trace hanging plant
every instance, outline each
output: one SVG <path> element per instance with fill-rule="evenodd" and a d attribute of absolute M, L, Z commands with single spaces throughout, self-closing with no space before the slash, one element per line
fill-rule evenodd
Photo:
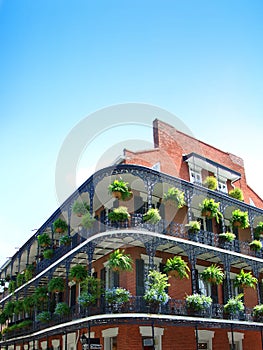
<path fill-rule="evenodd" d="M 52 259 L 54 253 L 53 249 L 45 249 L 43 252 L 43 257 L 46 259 Z"/>
<path fill-rule="evenodd" d="M 90 229 L 93 225 L 96 220 L 95 220 L 89 212 L 88 212 L 82 217 L 81 224 L 85 229 Z"/>
<path fill-rule="evenodd" d="M 16 282 L 16 281 L 11 280 L 8 285 L 8 289 L 9 293 L 13 293 L 17 287 Z"/>
<path fill-rule="evenodd" d="M 29 265 L 28 264 L 25 270 L 25 281 L 27 282 L 33 278 L 33 275 L 35 271 L 35 266 L 32 264 Z"/>
<path fill-rule="evenodd" d="M 159 210 L 155 208 L 150 208 L 143 216 L 143 221 L 148 223 L 151 224 L 157 224 L 161 219 L 161 217 L 159 213 Z"/>
<path fill-rule="evenodd" d="M 110 194 L 111 194 L 116 198 L 120 200 L 125 199 L 125 197 L 129 196 L 130 191 L 128 182 L 124 182 L 122 179 L 118 180 L 116 179 L 109 185 L 108 189 Z"/>
<path fill-rule="evenodd" d="M 87 276 L 82 282 L 81 280 L 80 286 L 81 292 L 88 292 L 97 298 L 99 298 L 104 290 L 102 281 L 99 279 L 92 276 Z"/>
<path fill-rule="evenodd" d="M 18 273 L 16 277 L 16 281 L 17 287 L 18 287 L 22 286 L 25 282 L 25 275 L 20 273 L 19 274 Z"/>
<path fill-rule="evenodd" d="M 164 267 L 164 272 L 168 273 L 171 276 L 182 279 L 185 278 L 189 278 L 188 272 L 190 272 L 190 270 L 186 262 L 179 256 L 175 256 L 172 258 L 167 259 L 166 263 Z"/>
<path fill-rule="evenodd" d="M 37 304 L 41 304 L 45 301 L 47 301 L 48 297 L 48 290 L 46 286 L 40 286 L 38 287 L 37 287 L 33 295 L 33 298 Z"/>
<path fill-rule="evenodd" d="M 237 209 L 233 211 L 232 214 L 231 223 L 232 221 L 233 226 L 237 226 L 242 228 L 243 229 L 247 228 L 249 227 L 248 212 L 244 212 L 239 209 Z"/>
<path fill-rule="evenodd" d="M 58 233 L 62 233 L 66 231 L 68 228 L 68 226 L 66 222 L 60 218 L 59 218 L 55 220 L 53 224 L 54 231 Z"/>
<path fill-rule="evenodd" d="M 223 217 L 222 213 L 219 211 L 219 207 L 220 203 L 219 202 L 215 202 L 214 199 L 211 199 L 205 198 L 201 204 L 200 203 L 201 215 L 210 218 L 215 218 L 217 223 L 219 223 L 219 219 Z"/>
<path fill-rule="evenodd" d="M 223 271 L 222 268 L 214 264 L 212 264 L 212 265 L 206 268 L 201 274 L 203 280 L 211 284 L 215 284 L 218 285 L 223 283 L 223 280 L 225 276 Z"/>
<path fill-rule="evenodd" d="M 163 199 L 164 203 L 173 205 L 179 209 L 186 205 L 186 203 L 184 197 L 184 192 L 179 190 L 178 188 L 173 187 L 168 189 L 167 193 L 164 194 L 164 198 Z"/>
<path fill-rule="evenodd" d="M 51 292 L 56 292 L 54 293 L 63 292 L 65 289 L 65 283 L 63 279 L 64 278 L 58 277 L 53 277 L 48 283 L 48 291 Z"/>
<path fill-rule="evenodd" d="M 242 268 L 240 272 L 240 273 L 236 275 L 234 282 L 235 286 L 240 287 L 248 287 L 255 288 L 258 282 L 257 278 L 253 276 L 251 272 L 245 272 Z"/>
<path fill-rule="evenodd" d="M 125 252 L 126 251 L 117 249 L 112 254 L 111 252 L 108 262 L 108 267 L 114 271 L 131 271 L 132 269 L 132 264 L 133 262 L 129 254 L 125 254 Z"/>
<path fill-rule="evenodd" d="M 69 246 L 71 242 L 72 238 L 72 237 L 68 235 L 64 235 L 60 237 L 59 241 L 60 245 L 67 246 Z"/>
<path fill-rule="evenodd" d="M 23 300 L 23 309 L 26 313 L 30 313 L 34 308 L 35 304 L 36 306 L 35 299 L 35 298 L 30 296 L 29 297 L 25 297 Z"/>
<path fill-rule="evenodd" d="M 69 273 L 69 278 L 77 283 L 81 282 L 85 280 L 88 274 L 86 267 L 82 265 L 78 264 L 71 267 Z"/>
<path fill-rule="evenodd" d="M 229 191 L 229 196 L 238 200 L 243 201 L 244 201 L 244 197 L 243 192 L 240 188 L 237 187 Z"/>
<path fill-rule="evenodd" d="M 37 236 L 37 238 L 38 242 L 41 247 L 47 247 L 51 245 L 51 238 L 50 238 L 48 233 L 44 233 Z"/>
<path fill-rule="evenodd" d="M 79 217 L 81 217 L 86 214 L 89 210 L 89 205 L 85 202 L 79 201 L 75 201 L 73 204 L 72 209 L 73 213 Z"/>
<path fill-rule="evenodd" d="M 216 190 L 218 186 L 218 182 L 216 178 L 213 176 L 207 176 L 204 181 L 203 184 L 206 188 L 213 190 Z"/>

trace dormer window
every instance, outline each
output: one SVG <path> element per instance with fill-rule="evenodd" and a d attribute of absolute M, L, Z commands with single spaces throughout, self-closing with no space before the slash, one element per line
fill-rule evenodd
<path fill-rule="evenodd" d="M 218 185 L 217 187 L 218 191 L 225 193 L 228 193 L 227 184 L 226 185 L 226 180 L 218 179 Z"/>
<path fill-rule="evenodd" d="M 200 171 L 197 171 L 190 168 L 190 182 L 193 183 L 202 184 L 202 176 Z"/>

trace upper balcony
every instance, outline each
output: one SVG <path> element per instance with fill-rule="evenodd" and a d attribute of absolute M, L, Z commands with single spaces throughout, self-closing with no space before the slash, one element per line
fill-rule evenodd
<path fill-rule="evenodd" d="M 202 186 L 185 181 L 141 166 L 131 165 L 119 165 L 114 167 L 108 167 L 97 172 L 81 185 L 18 251 L 9 262 L 2 267 L 0 277 L 4 280 L 8 275 L 13 276 L 25 270 L 29 264 L 36 264 L 38 273 L 76 247 L 86 239 L 100 232 L 110 232 L 130 229 L 142 232 L 153 232 L 170 237 L 174 237 L 186 240 L 196 240 L 202 245 L 220 248 L 258 258 L 263 258 L 261 251 L 256 253 L 251 250 L 249 244 L 254 236 L 254 229 L 260 221 L 263 221 L 263 210 L 232 198 L 225 193 L 215 190 L 210 190 Z M 224 247 L 220 241 L 218 234 L 233 229 L 231 223 L 231 214 L 235 208 L 248 213 L 250 228 L 242 229 L 234 229 L 236 239 Z M 208 220 L 203 217 L 199 206 L 204 198 L 211 198 L 220 203 L 220 209 L 224 218 L 218 223 L 214 219 Z M 88 204 L 89 211 L 95 219 L 94 224 L 87 230 L 83 228 L 82 219 L 73 212 L 72 207 L 75 201 Z M 133 194 L 128 198 L 118 200 L 109 193 L 109 185 L 116 179 L 121 179 L 129 184 L 129 191 Z M 177 188 L 184 193 L 185 206 L 179 209 L 164 202 L 165 195 L 170 187 Z M 126 206 L 131 216 L 130 219 L 120 223 L 109 222 L 108 215 L 117 206 Z M 143 216 L 150 207 L 158 209 L 161 215 L 161 221 L 157 224 L 151 224 L 143 221 Z M 38 241 L 37 237 L 46 232 L 50 239 L 49 247 L 52 251 L 53 257 L 44 258 L 43 250 Z M 189 235 L 185 225 L 191 220 L 201 220 L 201 231 L 193 237 Z M 55 232 L 53 222 L 59 218 L 65 220 L 68 228 L 64 234 Z M 60 239 L 63 234 L 71 237 L 71 246 L 62 246 Z"/>

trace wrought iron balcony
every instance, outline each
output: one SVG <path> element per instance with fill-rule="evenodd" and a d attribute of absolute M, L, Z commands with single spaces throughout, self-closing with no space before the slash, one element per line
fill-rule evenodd
<path fill-rule="evenodd" d="M 144 297 L 131 297 L 129 302 L 121 305 L 111 305 L 104 302 L 103 297 L 97 305 L 92 305 L 88 307 L 82 307 L 78 305 L 71 307 L 69 314 L 64 316 L 54 316 L 51 321 L 45 323 L 34 321 L 32 326 L 25 328 L 7 332 L 4 335 L 5 339 L 10 339 L 24 335 L 60 324 L 85 318 L 89 316 L 112 314 L 116 314 L 116 318 L 118 318 L 118 314 L 156 314 L 163 315 L 163 318 L 168 315 L 173 316 L 180 316 L 185 317 L 185 323 L 188 317 L 195 317 L 197 322 L 203 318 L 214 319 L 226 319 L 234 320 L 242 325 L 243 321 L 253 322 L 252 309 L 245 308 L 245 311 L 234 315 L 228 315 L 224 313 L 223 305 L 218 304 L 214 304 L 206 310 L 194 311 L 187 309 L 185 300 L 170 299 L 166 305 L 151 304 L 147 304 L 143 298 Z"/>

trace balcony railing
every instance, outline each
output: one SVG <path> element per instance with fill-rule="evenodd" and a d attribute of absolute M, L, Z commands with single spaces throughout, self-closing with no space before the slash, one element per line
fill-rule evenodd
<path fill-rule="evenodd" d="M 143 222 L 142 214 L 131 214 L 131 219 L 123 222 L 111 223 L 106 216 L 104 223 L 102 222 L 96 221 L 93 228 L 87 231 L 83 230 L 77 233 L 72 237 L 72 241 L 70 246 L 62 246 L 55 249 L 53 257 L 50 259 L 45 259 L 37 263 L 37 273 L 41 272 L 51 264 L 63 256 L 88 238 L 91 237 L 97 233 L 106 231 L 131 229 L 143 231 L 144 230 L 159 233 L 178 238 L 194 241 L 203 244 L 209 245 L 209 246 L 222 248 L 227 250 L 261 258 L 263 258 L 263 251 L 255 252 L 251 250 L 248 242 L 240 241 L 236 239 L 232 242 L 221 242 L 218 235 L 212 232 L 201 230 L 197 233 L 191 234 L 186 230 L 185 225 L 174 222 L 170 223 L 162 219 L 158 224 L 151 224 Z"/>
<path fill-rule="evenodd" d="M 223 305 L 219 304 L 213 304 L 209 309 L 195 312 L 188 310 L 184 300 L 170 299 L 166 305 L 148 305 L 142 297 L 131 297 L 129 302 L 119 306 L 104 304 L 103 299 L 98 304 L 83 308 L 78 305 L 71 307 L 69 315 L 58 317 L 59 316 L 54 316 L 51 321 L 45 323 L 33 321 L 33 325 L 24 329 L 18 329 L 14 331 L 6 332 L 4 335 L 5 339 L 10 339 L 24 335 L 60 324 L 84 318 L 95 315 L 116 314 L 116 319 L 120 313 L 134 314 L 139 313 L 155 314 L 164 315 L 169 315 L 191 317 L 196 317 L 198 323 L 198 319 L 202 318 L 217 319 L 227 319 L 239 321 L 253 321 L 252 313 L 252 309 L 245 308 L 245 311 L 239 313 L 233 316 L 225 314 L 224 311 Z"/>

